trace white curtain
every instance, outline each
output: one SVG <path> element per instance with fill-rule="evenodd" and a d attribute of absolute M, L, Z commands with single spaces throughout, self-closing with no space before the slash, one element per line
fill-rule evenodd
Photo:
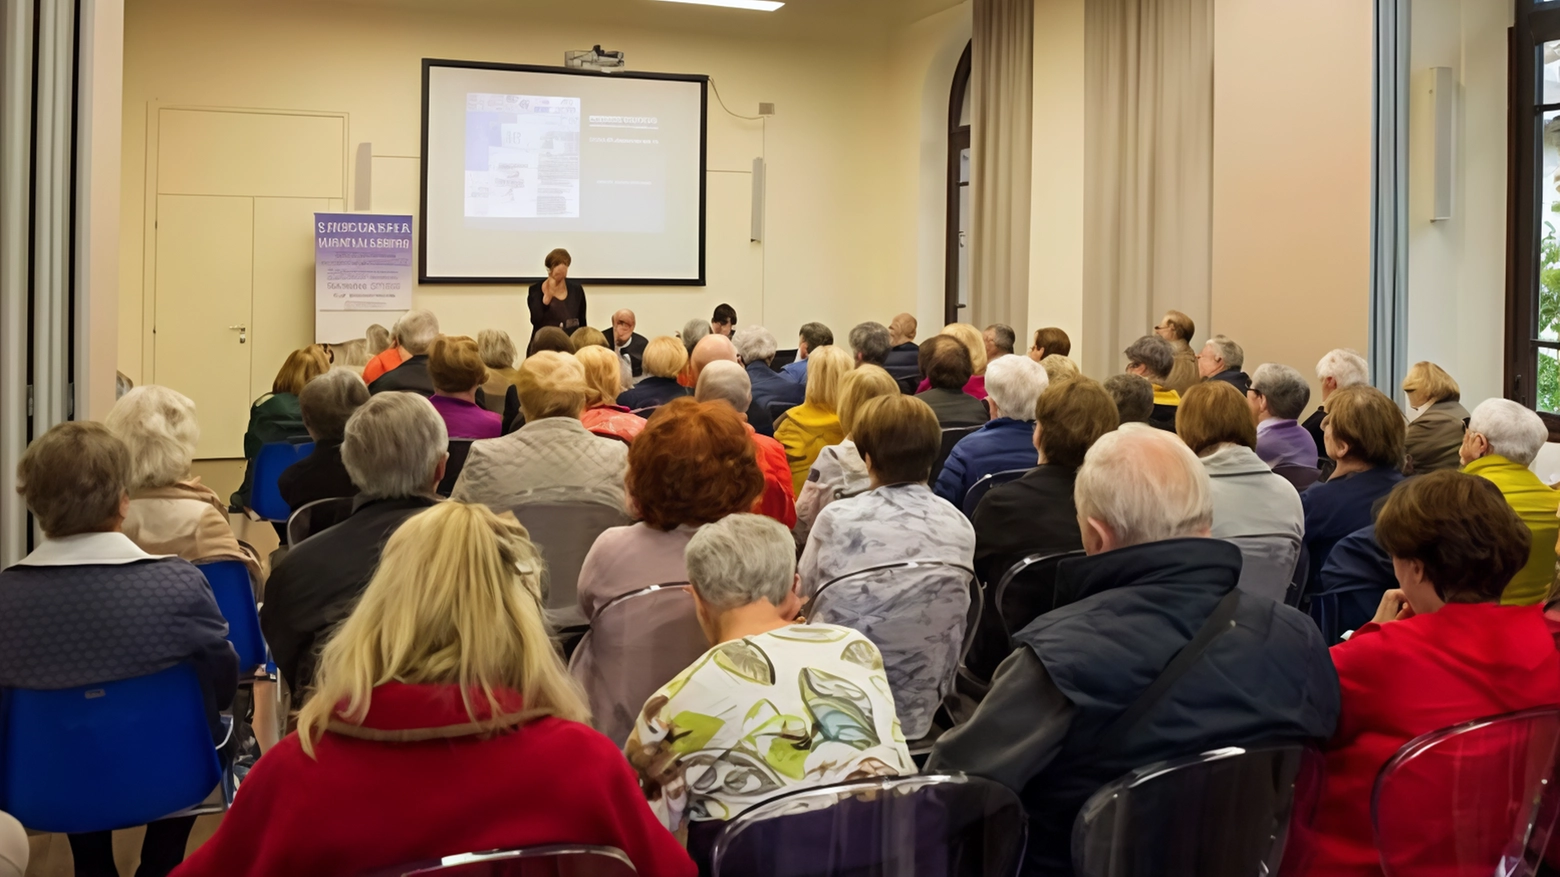
<path fill-rule="evenodd" d="M 998 321 L 1016 327 L 1021 338 L 1027 332 L 1031 201 L 1034 0 L 975 0 L 972 57 L 972 152 L 971 309 L 960 317 L 981 327 Z"/>
<path fill-rule="evenodd" d="M 1085 40 L 1086 137 L 1084 267 L 1085 371 L 1098 377 L 1118 372 L 1125 366 L 1121 353 L 1131 341 L 1149 332 L 1166 309 L 1180 310 L 1193 318 L 1201 338 L 1210 333 L 1213 97 L 1213 0 L 1087 0 Z"/>

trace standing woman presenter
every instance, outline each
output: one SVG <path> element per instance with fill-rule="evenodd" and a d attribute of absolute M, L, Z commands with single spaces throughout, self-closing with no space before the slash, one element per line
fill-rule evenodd
<path fill-rule="evenodd" d="M 548 253 L 544 263 L 548 273 L 547 278 L 529 288 L 528 303 L 533 333 L 545 327 L 557 327 L 568 333 L 587 325 L 585 292 L 581 283 L 566 279 L 572 261 L 568 251 L 560 248 Z"/>

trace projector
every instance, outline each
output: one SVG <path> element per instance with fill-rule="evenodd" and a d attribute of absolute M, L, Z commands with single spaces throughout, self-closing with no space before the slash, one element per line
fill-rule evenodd
<path fill-rule="evenodd" d="M 599 44 L 590 50 L 570 50 L 565 52 L 565 67 L 594 70 L 601 72 L 618 72 L 626 69 L 625 53 L 618 51 L 605 51 Z"/>

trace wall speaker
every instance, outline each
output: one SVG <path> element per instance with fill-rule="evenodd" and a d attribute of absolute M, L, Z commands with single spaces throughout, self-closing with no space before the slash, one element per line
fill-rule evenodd
<path fill-rule="evenodd" d="M 1431 69 L 1432 79 L 1432 98 L 1434 109 L 1434 192 L 1432 222 L 1452 219 L 1453 204 L 1456 96 L 1457 84 L 1453 69 L 1449 67 L 1436 67 Z"/>
<path fill-rule="evenodd" d="M 764 158 L 755 158 L 753 162 L 752 177 L 752 195 L 751 242 L 760 242 L 764 241 L 764 225 L 766 178 L 766 164 Z"/>
<path fill-rule="evenodd" d="M 357 148 L 354 181 L 354 193 L 352 209 L 359 212 L 366 212 L 371 210 L 372 164 L 372 146 L 370 142 L 359 143 Z"/>

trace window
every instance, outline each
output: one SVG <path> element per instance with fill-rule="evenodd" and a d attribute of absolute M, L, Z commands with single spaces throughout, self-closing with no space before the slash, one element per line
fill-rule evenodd
<path fill-rule="evenodd" d="M 1506 367 L 1506 395 L 1550 415 L 1560 414 L 1560 3 L 1518 0 L 1510 47 L 1509 187 Z M 1546 417 L 1553 433 L 1560 424 L 1560 417 Z"/>
<path fill-rule="evenodd" d="M 951 92 L 948 131 L 947 233 L 945 271 L 945 323 L 960 322 L 960 310 L 968 308 L 970 284 L 971 183 L 971 85 L 972 55 L 971 47 L 967 46 L 957 67 Z"/>

